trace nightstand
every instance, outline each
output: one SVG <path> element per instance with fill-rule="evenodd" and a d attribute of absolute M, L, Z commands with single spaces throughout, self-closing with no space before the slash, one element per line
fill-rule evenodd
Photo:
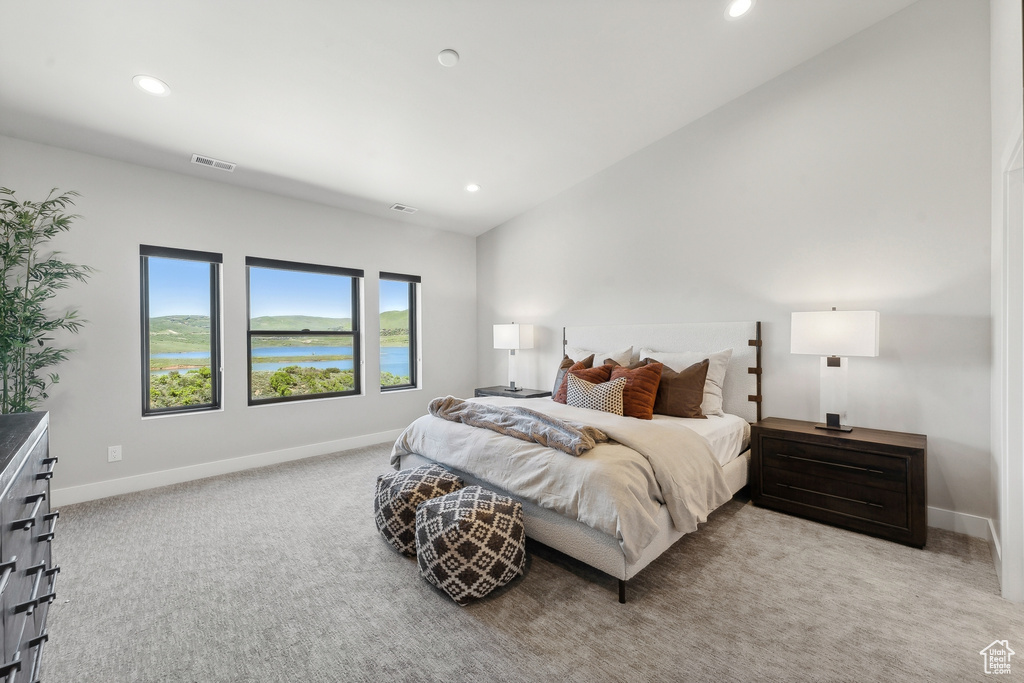
<path fill-rule="evenodd" d="M 921 548 L 926 543 L 926 465 L 927 441 L 924 435 L 858 428 L 846 434 L 815 428 L 814 423 L 777 418 L 768 418 L 751 425 L 750 496 L 755 504 Z"/>
<path fill-rule="evenodd" d="M 474 397 L 493 396 L 501 396 L 524 399 L 551 396 L 551 392 L 537 389 L 523 389 L 513 392 L 508 390 L 508 386 L 490 386 L 492 387 L 476 388 Z"/>

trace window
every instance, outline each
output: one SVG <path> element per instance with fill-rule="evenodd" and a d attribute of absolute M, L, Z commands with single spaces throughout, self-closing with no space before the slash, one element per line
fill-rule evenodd
<path fill-rule="evenodd" d="M 361 377 L 359 321 L 359 285 L 364 271 L 351 269 L 247 257 L 249 405 L 359 394 Z"/>
<path fill-rule="evenodd" d="M 149 415 L 219 409 L 221 402 L 221 383 L 219 313 L 219 285 L 222 254 L 140 245 L 142 357 L 142 414 Z"/>
<path fill-rule="evenodd" d="M 381 272 L 379 286 L 380 318 L 380 382 L 382 391 L 417 387 L 418 358 L 416 333 L 417 323 L 417 290 L 421 277 Z"/>

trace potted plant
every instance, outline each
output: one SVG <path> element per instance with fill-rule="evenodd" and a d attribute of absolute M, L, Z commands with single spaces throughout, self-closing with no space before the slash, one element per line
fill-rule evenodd
<path fill-rule="evenodd" d="M 42 371 L 65 361 L 71 350 L 51 345 L 53 332 L 61 329 L 77 334 L 83 323 L 74 309 L 60 314 L 47 310 L 47 302 L 73 281 L 84 282 L 93 269 L 61 260 L 59 252 L 45 251 L 47 243 L 58 234 L 69 230 L 72 222 L 81 216 L 64 213 L 79 194 L 72 191 L 59 194 L 56 188 L 42 202 L 18 201 L 13 190 L 0 187 L 0 414 L 29 412 L 48 396 L 46 392 L 48 386 L 59 381 L 57 373 Z"/>

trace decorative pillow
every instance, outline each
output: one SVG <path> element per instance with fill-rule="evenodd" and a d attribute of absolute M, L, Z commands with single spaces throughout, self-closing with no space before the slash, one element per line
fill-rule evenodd
<path fill-rule="evenodd" d="M 557 371 L 552 391 L 552 396 L 557 395 L 559 390 L 562 385 L 564 380 L 564 376 L 568 369 L 575 365 L 575 361 L 566 354 L 563 358 Z M 579 361 L 587 368 L 592 367 L 594 358 L 593 354 Z"/>
<path fill-rule="evenodd" d="M 617 366 L 612 368 L 611 377 L 612 381 L 622 378 L 626 380 L 626 386 L 623 392 L 623 414 L 628 417 L 649 420 L 653 418 L 653 411 L 664 366 L 660 363 L 654 362 L 636 367 L 625 367 Z"/>
<path fill-rule="evenodd" d="M 705 359 L 710 361 L 704 388 L 704 396 L 700 411 L 705 415 L 725 415 L 722 409 L 724 380 L 732 352 L 732 348 L 713 353 L 693 352 L 660 352 L 648 349 L 641 349 L 640 358 L 649 358 L 662 363 L 676 372 L 680 372 L 688 367 Z"/>
<path fill-rule="evenodd" d="M 564 352 L 571 358 L 576 359 L 583 358 L 589 355 L 594 355 L 593 365 L 601 365 L 607 359 L 613 359 L 620 365 L 628 365 L 632 357 L 633 346 L 630 346 L 622 349 L 602 352 L 597 352 L 575 347 L 566 347 Z"/>
<path fill-rule="evenodd" d="M 704 419 L 708 417 L 701 412 L 701 405 L 704 399 L 704 389 L 710 360 L 705 359 L 679 372 L 674 371 L 666 365 L 662 366 L 661 376 L 653 409 L 656 414 L 678 417 Z"/>
<path fill-rule="evenodd" d="M 579 378 L 570 372 L 567 376 L 567 404 L 572 406 L 607 412 L 617 415 L 623 415 L 623 395 L 627 382 L 625 377 L 602 383 L 596 384 Z"/>
<path fill-rule="evenodd" d="M 566 403 L 567 389 L 567 378 L 571 374 L 577 377 L 593 383 L 601 383 L 609 381 L 612 367 L 603 365 L 590 368 L 586 367 L 581 361 L 573 365 L 566 373 L 558 390 L 554 396 L 554 401 L 562 403 Z"/>

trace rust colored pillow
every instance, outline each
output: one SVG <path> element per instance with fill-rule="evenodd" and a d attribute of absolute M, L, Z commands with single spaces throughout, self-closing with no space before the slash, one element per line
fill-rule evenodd
<path fill-rule="evenodd" d="M 552 396 L 557 396 L 559 389 L 565 384 L 565 373 L 577 362 L 564 355 L 559 367 L 556 373 L 556 377 L 553 385 Z M 593 366 L 594 356 L 593 354 L 579 361 L 584 367 L 589 368 Z"/>
<path fill-rule="evenodd" d="M 704 398 L 704 388 L 710 360 L 706 359 L 686 368 L 677 373 L 667 366 L 663 366 L 661 373 L 661 380 L 654 405 L 653 412 L 657 414 L 679 417 L 707 419 L 700 408 Z"/>
<path fill-rule="evenodd" d="M 598 384 L 605 382 L 609 380 L 612 368 L 605 365 L 594 367 L 588 367 L 582 362 L 578 362 L 569 368 L 566 374 L 563 378 L 560 386 L 553 398 L 555 402 L 566 403 L 567 391 L 567 376 L 570 372 L 577 377 L 591 383 Z"/>
<path fill-rule="evenodd" d="M 626 378 L 626 386 L 623 393 L 623 414 L 628 417 L 650 420 L 653 416 L 654 407 L 662 374 L 663 364 L 656 362 L 650 362 L 649 364 L 632 367 L 613 366 L 611 373 L 612 381 L 621 377 Z"/>

